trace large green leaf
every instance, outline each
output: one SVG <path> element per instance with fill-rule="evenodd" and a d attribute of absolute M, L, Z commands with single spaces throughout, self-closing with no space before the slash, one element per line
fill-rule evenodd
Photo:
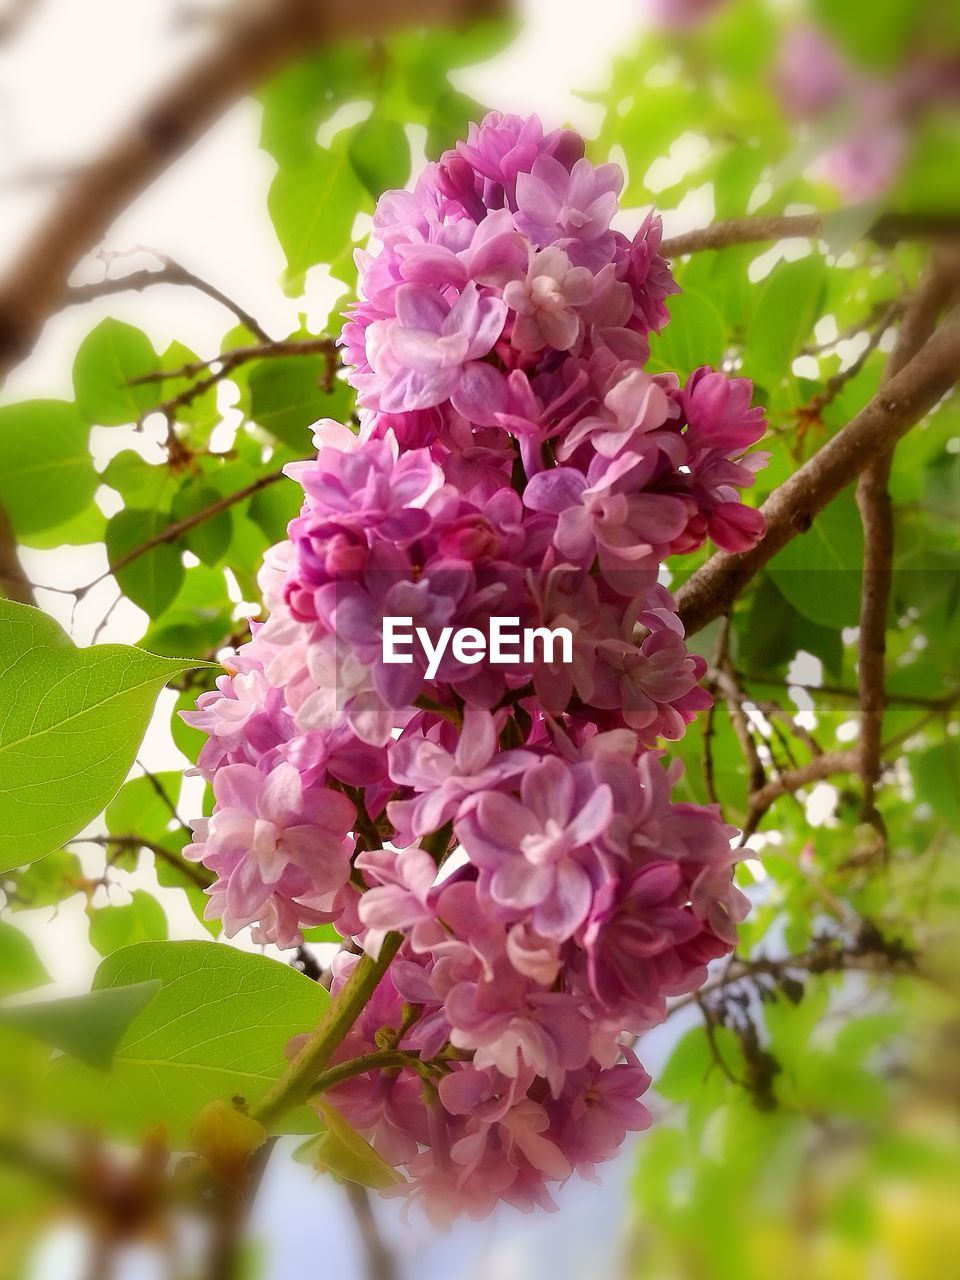
<path fill-rule="evenodd" d="M 0 496 L 15 532 L 22 537 L 59 525 L 84 511 L 90 502 L 99 482 L 88 451 L 89 426 L 72 403 L 40 400 L 11 405 L 0 410 Z"/>
<path fill-rule="evenodd" d="M 158 657 L 135 648 L 111 644 L 78 651 L 56 622 L 37 609 L 9 602 L 0 603 L 0 871 L 20 866 L 52 852 L 78 833 L 113 797 L 131 766 L 160 688 L 172 677 L 203 663 Z"/>
<path fill-rule="evenodd" d="M 162 990 L 128 1029 L 117 1049 L 109 1076 L 65 1060 L 55 1065 L 49 1081 L 52 1097 L 72 1114 L 95 1120 L 113 1137 L 133 1139 L 158 1122 L 168 1125 L 174 1142 L 183 1139 L 193 1118 L 209 1101 L 241 1096 L 252 1106 L 285 1068 L 287 1046 L 294 1036 L 313 1029 L 323 1015 L 330 997 L 323 988 L 282 963 L 211 942 L 150 942 L 120 949 L 102 963 L 93 982 L 96 991 L 159 979 Z M 316 1120 L 305 1110 L 288 1118 L 288 1132 L 312 1132 Z"/>
<path fill-rule="evenodd" d="M 296 293 L 302 290 L 307 270 L 316 263 L 332 263 L 347 244 L 358 211 L 369 208 L 369 199 L 354 169 L 347 148 L 327 149 L 318 148 L 306 163 L 295 169 L 282 169 L 275 178 L 268 197 L 269 211 L 287 260 L 285 285 L 289 292 Z"/>
<path fill-rule="evenodd" d="M 232 533 L 232 513 L 229 508 L 214 516 L 204 519 L 183 535 L 184 545 L 205 564 L 214 565 L 221 559 L 230 544 Z M 184 484 L 174 498 L 170 513 L 173 521 L 178 522 L 202 512 L 218 501 L 221 495 L 208 486 L 191 481 Z"/>
<path fill-rule="evenodd" d="M 143 332 L 114 318 L 106 318 L 88 335 L 78 350 L 73 369 L 74 388 L 78 407 L 91 423 L 106 426 L 134 423 L 158 402 L 157 384 L 135 383 L 136 379 L 156 371 L 158 367 L 157 356 L 149 340 Z"/>

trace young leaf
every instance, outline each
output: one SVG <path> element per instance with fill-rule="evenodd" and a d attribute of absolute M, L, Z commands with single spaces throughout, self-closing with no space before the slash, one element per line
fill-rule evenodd
<path fill-rule="evenodd" d="M 329 393 L 324 389 L 328 375 L 327 361 L 320 356 L 295 356 L 261 361 L 251 369 L 249 377 L 250 399 L 250 416 L 258 424 L 304 457 L 312 451 L 310 426 L 323 416 L 341 421 L 345 420 L 352 406 L 353 394 L 345 382 L 336 381 Z"/>
<path fill-rule="evenodd" d="M 355 172 L 346 147 L 330 150 L 317 148 L 308 161 L 296 169 L 281 169 L 274 180 L 268 196 L 269 211 L 287 260 L 286 287 L 290 293 L 301 292 L 307 270 L 316 263 L 330 263 L 337 257 L 349 239 L 357 211 L 369 207 L 368 197 Z"/>
<path fill-rule="evenodd" d="M 142 331 L 108 316 L 89 334 L 79 348 L 74 365 L 73 376 L 77 406 L 90 423 L 106 426 L 133 423 L 160 401 L 156 384 L 136 383 L 135 379 L 156 371 L 159 362 L 150 341 Z"/>
<path fill-rule="evenodd" d="M 175 598 L 183 580 L 184 570 L 180 549 L 175 542 L 162 542 L 148 550 L 115 573 L 117 581 L 126 596 L 154 618 L 162 613 Z M 147 543 L 172 522 L 172 517 L 157 509 L 123 509 L 109 521 L 106 534 L 106 547 L 111 564 L 118 562 L 130 551 Z"/>
<path fill-rule="evenodd" d="M 22 931 L 0 920 L 0 998 L 30 990 L 49 981 L 49 977 L 30 940 Z"/>
<path fill-rule="evenodd" d="M 410 147 L 404 128 L 399 122 L 384 118 L 375 112 L 352 132 L 349 148 L 349 156 L 355 171 L 373 198 L 377 200 L 383 191 L 404 187 L 410 174 Z"/>
<path fill-rule="evenodd" d="M 789 542 L 769 563 L 768 573 L 778 589 L 797 611 L 816 624 L 836 629 L 856 625 L 859 617 L 863 540 L 862 527 L 852 493 L 846 492 L 823 510 L 807 532 Z"/>
<path fill-rule="evenodd" d="M 0 1022 L 42 1041 L 84 1063 L 101 1071 L 108 1070 L 118 1046 L 128 1027 L 149 1005 L 162 987 L 159 981 L 149 980 L 102 990 L 95 990 L 83 996 L 14 1007 L 0 1011 Z"/>
<path fill-rule="evenodd" d="M 125 946 L 146 941 L 161 941 L 167 938 L 168 930 L 166 914 L 156 899 L 144 891 L 138 890 L 133 893 L 131 902 L 125 905 L 100 908 L 87 908 L 90 922 L 89 936 L 91 944 L 103 957 Z"/>
<path fill-rule="evenodd" d="M 90 503 L 99 481 L 88 451 L 89 426 L 72 403 L 39 400 L 11 405 L 0 410 L 0 496 L 15 532 L 21 537 L 59 525 L 82 512 Z"/>
<path fill-rule="evenodd" d="M 330 1171 L 336 1178 L 353 1182 L 375 1190 L 382 1190 L 402 1182 L 402 1178 L 344 1118 L 331 1104 L 321 1101 L 316 1104 L 326 1126 L 325 1131 L 303 1144 L 294 1155 L 297 1160 L 311 1165 L 320 1172 Z"/>
<path fill-rule="evenodd" d="M 744 372 L 763 385 L 772 386 L 790 375 L 792 362 L 811 333 L 818 314 L 824 289 L 825 266 L 822 258 L 812 255 L 795 261 L 781 264 L 775 269 L 763 287 L 757 306 L 747 332 L 745 347 Z"/>
<path fill-rule="evenodd" d="M 169 678 L 204 663 L 157 657 L 132 647 L 106 645 L 78 651 L 54 620 L 35 608 L 0 601 L 0 730 L 0 871 L 35 861 L 72 838 L 103 809 L 119 788 L 134 759 L 158 693 Z"/>
<path fill-rule="evenodd" d="M 113 1138 L 135 1138 L 151 1125 L 166 1123 L 175 1142 L 184 1138 L 194 1117 L 210 1101 L 240 1096 L 252 1106 L 285 1068 L 288 1041 L 318 1024 L 330 999 L 324 988 L 279 962 L 213 942 L 185 942 L 150 942 L 120 949 L 102 963 L 93 982 L 95 990 L 103 992 L 127 984 L 158 980 L 162 985 L 157 997 L 128 1028 L 115 1053 L 111 1075 L 101 1075 L 69 1061 L 55 1064 L 48 1081 L 51 1102 L 73 1114 L 96 1119 Z M 288 1132 L 309 1133 L 315 1128 L 315 1117 L 304 1109 L 288 1117 Z"/>

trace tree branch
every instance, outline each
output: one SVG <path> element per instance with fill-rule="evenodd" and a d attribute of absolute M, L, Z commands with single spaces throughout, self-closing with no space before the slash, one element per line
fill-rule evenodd
<path fill-rule="evenodd" d="M 152 413 L 162 413 L 170 422 L 178 409 L 193 402 L 199 395 L 226 378 L 240 365 L 260 359 L 321 354 L 327 359 L 327 381 L 331 386 L 336 371 L 337 349 L 335 340 L 328 337 L 319 337 L 311 339 L 268 340 L 265 344 L 238 348 L 205 361 L 192 362 L 177 369 L 152 372 L 131 380 L 131 385 L 158 383 L 180 378 L 187 378 L 207 373 L 196 382 L 168 400 L 147 411 L 144 417 Z M 211 372 L 207 372 L 214 365 L 218 366 Z"/>
<path fill-rule="evenodd" d="M 135 851 L 143 847 L 155 855 L 189 879 L 200 889 L 205 889 L 214 883 L 216 877 L 206 870 L 202 865 L 189 863 L 173 851 L 157 843 L 136 834 L 123 834 L 98 837 L 90 836 L 79 837 L 70 843 L 87 843 L 99 846 L 108 850 L 112 848 Z"/>
<path fill-rule="evenodd" d="M 195 275 L 180 264 L 162 255 L 157 255 L 163 265 L 158 269 L 144 269 L 119 277 L 108 277 L 100 281 L 70 288 L 64 296 L 64 306 L 82 305 L 97 299 L 131 291 L 139 292 L 155 285 L 189 286 L 218 302 L 228 310 L 261 342 L 268 344 L 273 341 L 256 319 L 239 304 L 212 284 Z M 176 374 L 165 374 L 167 378 Z"/>
<path fill-rule="evenodd" d="M 773 803 L 783 795 L 791 794 L 812 782 L 824 780 L 840 773 L 856 772 L 859 767 L 859 753 L 855 751 L 836 751 L 819 754 L 806 764 L 794 769 L 783 771 L 750 795 L 747 819 L 741 837 L 741 845 L 756 831 L 760 822 Z"/>
<path fill-rule="evenodd" d="M 387 933 L 376 961 L 366 953 L 362 954 L 347 981 L 332 1001 L 323 1020 L 274 1086 L 270 1088 L 251 1113 L 268 1130 L 290 1111 L 305 1103 L 310 1096 L 317 1080 L 335 1050 L 350 1030 L 378 986 L 403 941 L 401 933 Z"/>
<path fill-rule="evenodd" d="M 881 769 L 881 742 L 885 703 L 885 661 L 887 615 L 893 575 L 894 523 L 889 487 L 894 449 L 871 462 L 858 479 L 856 494 L 864 535 L 864 556 L 859 623 L 858 678 L 860 709 L 860 767 L 863 789 L 860 819 L 873 825 L 886 846 L 885 826 L 875 803 L 875 792 Z M 935 254 L 923 283 L 909 303 L 881 383 L 884 388 L 907 365 L 929 339 L 956 286 L 956 276 L 940 254 Z"/>
<path fill-rule="evenodd" d="M 243 488 L 220 499 L 206 507 L 164 528 L 143 543 L 130 549 L 109 565 L 107 570 L 80 590 L 86 592 L 109 576 L 115 575 L 145 554 L 159 546 L 176 540 L 191 529 L 212 518 L 254 494 L 284 478 L 284 470 L 280 468 L 261 477 Z"/>
<path fill-rule="evenodd" d="M 121 212 L 238 101 L 290 61 L 330 42 L 355 36 L 368 38 L 403 25 L 463 20 L 500 11 L 496 0 L 305 0 L 250 0 L 230 7 L 208 45 L 145 110 L 139 118 L 123 130 L 92 165 L 70 178 L 0 284 L 0 381 L 31 350 L 46 320 L 64 304 L 69 276 L 84 254 L 95 247 Z"/>
<path fill-rule="evenodd" d="M 18 556 L 16 540 L 6 511 L 0 502 L 0 593 L 9 600 L 28 605 L 35 605 L 36 601 L 32 585 L 25 572 Z"/>
<path fill-rule="evenodd" d="M 954 318 L 942 327 L 901 371 L 882 387 L 860 413 L 768 498 L 762 509 L 766 522 L 766 534 L 752 550 L 736 554 L 716 553 L 677 591 L 679 613 L 688 634 L 694 633 L 725 612 L 748 583 L 780 549 L 796 535 L 807 530 L 815 516 L 862 471 L 873 458 L 883 455 L 951 389 L 960 373 L 960 319 Z"/>
<path fill-rule="evenodd" d="M 821 239 L 830 227 L 830 215 L 816 212 L 807 214 L 749 217 L 722 221 L 664 240 L 659 251 L 666 257 L 676 257 L 699 251 L 720 249 L 753 243 L 772 242 L 793 238 Z M 865 234 L 880 244 L 890 245 L 903 238 L 941 239 L 960 239 L 960 219 L 946 215 L 907 215 L 885 214 L 878 218 Z"/>

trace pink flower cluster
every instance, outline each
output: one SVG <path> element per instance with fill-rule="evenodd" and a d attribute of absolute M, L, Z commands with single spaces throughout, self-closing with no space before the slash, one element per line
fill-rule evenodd
<path fill-rule="evenodd" d="M 895 182 L 906 160 L 914 124 L 932 109 L 960 101 L 960 62 L 954 57 L 907 54 L 898 69 L 883 75 L 870 73 L 852 65 L 838 46 L 817 26 L 798 24 L 787 28 L 774 75 L 782 106 L 789 117 L 826 137 L 814 168 L 848 200 L 865 200 L 884 195 Z"/>
<path fill-rule="evenodd" d="M 930 36 L 905 40 L 899 65 L 883 72 L 856 65 L 825 28 L 811 22 L 788 19 L 773 70 L 774 87 L 785 115 L 806 133 L 805 149 L 813 148 L 810 171 L 831 185 L 848 201 L 866 201 L 884 196 L 895 184 L 907 161 L 916 126 L 936 111 L 955 110 L 960 101 L 960 62 L 955 47 L 937 47 Z M 652 26 L 686 38 L 708 24 L 731 0 L 643 0 L 642 7 Z"/>
<path fill-rule="evenodd" d="M 649 1123 L 639 1097 L 650 1081 L 623 1041 L 663 1018 L 668 997 L 697 989 L 711 960 L 731 951 L 747 902 L 733 885 L 732 833 L 715 809 L 670 800 L 678 769 L 663 762 L 659 741 L 677 739 L 709 699 L 699 685 L 705 663 L 687 650 L 674 602 L 657 577 L 664 557 L 713 541 L 730 551 L 748 548 L 763 532 L 759 513 L 739 502 L 761 455 L 743 456 L 766 429 L 747 382 L 701 367 L 686 381 L 645 372 L 649 333 L 668 322 L 664 299 L 677 288 L 659 252 L 660 220 L 650 215 L 632 242 L 612 228 L 622 173 L 587 162 L 579 136 L 492 113 L 408 191 L 387 192 L 374 219 L 379 252 L 360 255 L 362 296 L 342 335 L 362 413 L 359 435 L 328 421 L 317 427 L 317 459 L 288 468 L 306 495 L 286 542 L 269 554 L 261 580 L 270 616 L 187 720 L 208 734 L 198 767 L 213 783 L 215 806 L 186 852 L 217 873 L 209 907 L 231 933 L 253 923 L 257 940 L 294 946 L 305 928 L 325 921 L 376 957 L 387 934 L 402 934 L 402 948 L 334 1060 L 339 1064 L 389 1045 L 417 1063 L 359 1072 L 326 1095 L 437 1215 L 486 1212 L 501 1198 L 523 1207 L 550 1204 L 549 1185 L 612 1157 L 628 1133 Z M 384 618 L 407 617 L 433 637 L 444 627 L 477 628 L 509 615 L 531 627 L 568 628 L 573 658 L 470 663 L 445 654 L 431 680 L 421 654 L 404 666 L 384 661 Z M 335 965 L 334 996 L 357 959 L 344 951 Z"/>

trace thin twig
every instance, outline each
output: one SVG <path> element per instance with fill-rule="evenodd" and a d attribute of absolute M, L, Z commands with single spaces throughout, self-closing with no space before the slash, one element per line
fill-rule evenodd
<path fill-rule="evenodd" d="M 143 543 L 131 548 L 108 566 L 107 570 L 77 591 L 85 593 L 105 579 L 121 571 L 145 554 L 159 546 L 176 540 L 196 526 L 215 517 L 240 502 L 284 478 L 284 472 L 282 467 L 259 478 L 243 488 L 223 497 L 206 507 L 164 528 Z"/>
<path fill-rule="evenodd" d="M 87 843 L 96 845 L 105 849 L 131 850 L 146 849 L 165 862 L 194 883 L 199 889 L 206 889 L 214 883 L 216 877 L 199 864 L 189 863 L 173 851 L 160 844 L 135 834 L 123 834 L 98 837 L 89 836 L 79 837 L 70 843 Z"/>
<path fill-rule="evenodd" d="M 829 215 L 820 212 L 794 215 L 745 217 L 723 221 L 664 240 L 660 252 L 667 257 L 676 257 L 699 251 L 714 250 L 754 243 L 772 242 L 793 238 L 822 239 L 829 230 Z M 951 216 L 886 214 L 879 217 L 865 234 L 877 242 L 889 245 L 905 238 L 950 240 L 960 238 L 960 219 Z"/>
<path fill-rule="evenodd" d="M 143 416 L 155 413 L 163 414 L 170 423 L 178 410 L 190 404 L 206 391 L 228 377 L 236 369 L 243 364 L 254 360 L 322 353 L 327 362 L 324 390 L 332 389 L 338 359 L 336 344 L 332 338 L 325 338 L 269 341 L 265 344 L 238 348 L 205 361 L 192 362 L 178 369 L 156 371 L 131 380 L 130 385 L 165 382 L 205 374 L 196 381 L 174 396 L 147 411 Z"/>
<path fill-rule="evenodd" d="M 165 284 L 191 287 L 217 301 L 227 309 L 256 337 L 265 344 L 271 343 L 272 339 L 255 318 L 237 302 L 215 286 L 164 255 L 155 255 L 162 264 L 159 269 L 144 269 L 119 277 L 108 277 L 98 282 L 72 287 L 64 297 L 64 306 L 82 305 L 97 299 Z M 176 374 L 165 374 L 170 378 Z"/>
<path fill-rule="evenodd" d="M 893 576 L 894 524 L 889 482 L 894 454 L 892 450 L 871 462 L 858 479 L 856 494 L 864 535 L 864 557 L 859 624 L 858 682 L 860 707 L 860 770 L 862 778 L 861 820 L 875 827 L 886 849 L 886 828 L 874 798 L 881 767 L 881 740 L 885 703 L 885 662 L 887 615 Z M 935 254 L 926 276 L 907 309 L 881 384 L 886 386 L 928 340 L 955 287 L 957 278 L 941 254 Z"/>

